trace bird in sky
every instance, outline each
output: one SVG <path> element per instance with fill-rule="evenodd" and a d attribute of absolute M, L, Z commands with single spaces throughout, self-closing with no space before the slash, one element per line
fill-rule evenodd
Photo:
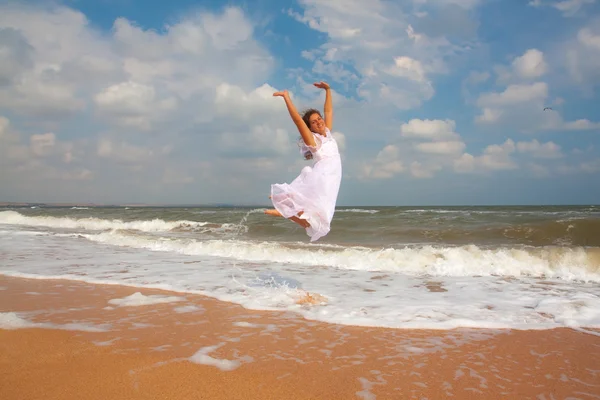
<path fill-rule="evenodd" d="M 550 107 L 546 107 L 542 110 L 544 111 L 549 110 L 554 110 Z"/>

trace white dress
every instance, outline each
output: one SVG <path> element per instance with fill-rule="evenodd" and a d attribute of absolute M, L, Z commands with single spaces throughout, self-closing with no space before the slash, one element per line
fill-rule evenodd
<path fill-rule="evenodd" d="M 286 219 L 304 212 L 299 218 L 307 220 L 310 225 L 306 231 L 312 242 L 326 235 L 330 229 L 330 224 L 333 217 L 342 176 L 342 165 L 337 143 L 327 127 L 325 136 L 313 133 L 316 143 L 315 147 L 303 145 L 301 149 L 302 154 L 306 151 L 310 151 L 313 156 L 314 163 L 312 167 L 308 166 L 304 167 L 299 175 L 291 183 L 275 184 L 271 185 L 271 194 L 273 205 Z"/>

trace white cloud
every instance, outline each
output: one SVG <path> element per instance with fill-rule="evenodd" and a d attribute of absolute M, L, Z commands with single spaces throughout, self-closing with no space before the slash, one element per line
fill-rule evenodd
<path fill-rule="evenodd" d="M 244 155 L 259 155 L 263 156 L 268 155 L 282 155 L 287 154 L 293 149 L 289 132 L 281 128 L 276 128 L 269 125 L 261 124 L 251 127 L 248 132 L 238 133 L 226 132 L 219 135 L 218 143 L 220 148 L 225 154 Z"/>
<path fill-rule="evenodd" d="M 551 141 L 543 144 L 535 139 L 529 142 L 518 142 L 516 147 L 519 152 L 526 153 L 531 153 L 534 158 L 541 158 L 550 159 L 559 158 L 563 157 L 560 146 L 552 142 Z"/>
<path fill-rule="evenodd" d="M 518 86 L 533 82 L 532 84 L 541 84 L 540 79 L 550 71 L 549 65 L 543 52 L 535 48 L 530 48 L 521 55 L 514 57 L 509 65 L 495 65 L 493 69 L 497 76 L 496 83 L 498 85 Z"/>
<path fill-rule="evenodd" d="M 52 197 L 75 195 L 98 196 L 99 200 L 118 196 L 117 190 L 122 190 L 125 197 L 142 190 L 155 195 L 148 184 L 175 182 L 185 185 L 194 176 L 218 187 L 220 181 L 203 173 L 212 170 L 217 178 L 231 169 L 215 169 L 190 159 L 211 160 L 209 164 L 219 164 L 219 158 L 229 150 L 226 143 L 242 143 L 258 136 L 263 142 L 255 140 L 251 145 L 280 155 L 295 149 L 285 130 L 290 124 L 283 105 L 272 98 L 273 88 L 265 83 L 275 64 L 268 50 L 254 38 L 254 26 L 239 8 L 227 7 L 220 12 L 192 12 L 158 31 L 139 27 L 125 18 L 118 18 L 109 32 L 101 32 L 80 12 L 64 6 L 27 7 L 16 4 L 0 6 L 0 108 L 9 113 L 32 117 L 27 134 L 16 135 L 8 128 L 0 129 L 3 184 L 9 181 L 23 193 L 33 192 L 19 182 L 35 182 L 39 193 L 44 196 L 46 184 L 40 185 L 40 179 L 111 180 L 111 176 L 136 171 L 120 186 L 107 191 L 73 186 Z M 234 88 L 241 98 L 219 96 L 223 87 Z M 258 178 L 248 167 L 238 171 L 238 178 Z M 282 169 L 282 160 L 277 159 L 269 165 L 273 174 Z M 271 179 L 268 173 L 262 173 L 260 179 Z M 219 197 L 222 191 L 206 190 Z M 72 140 L 60 140 L 65 132 Z M 237 160 L 228 159 L 230 166 Z"/>
<path fill-rule="evenodd" d="M 456 126 L 455 121 L 451 120 L 429 120 L 413 119 L 406 123 L 402 124 L 400 130 L 402 137 L 409 138 L 433 140 L 455 139 L 459 137 L 454 131 Z"/>
<path fill-rule="evenodd" d="M 343 158 L 344 153 L 346 149 L 346 139 L 345 135 L 341 132 L 337 131 L 333 131 L 332 134 L 337 143 L 338 147 L 338 148 Z"/>
<path fill-rule="evenodd" d="M 395 57 L 393 65 L 385 69 L 385 72 L 390 75 L 402 77 L 419 82 L 426 82 L 426 73 L 424 68 L 420 61 L 414 59 L 410 57 L 405 56 Z"/>
<path fill-rule="evenodd" d="M 56 181 L 89 180 L 93 177 L 93 172 L 81 164 L 81 146 L 76 146 L 74 142 L 61 140 L 52 132 L 27 135 L 17 131 L 12 127 L 8 118 L 0 116 L 0 168 L 3 172 L 2 177 L 8 181 L 13 180 L 19 185 L 31 185 L 33 181 L 37 182 L 34 188 L 38 188 L 39 182 L 47 181 L 44 185 L 55 185 Z"/>
<path fill-rule="evenodd" d="M 483 107 L 482 110 L 482 114 L 476 117 L 474 121 L 481 123 L 492 123 L 496 122 L 501 118 L 503 114 L 503 110 L 494 108 Z"/>
<path fill-rule="evenodd" d="M 587 47 L 593 50 L 600 50 L 600 36 L 593 33 L 590 28 L 587 27 L 582 29 L 578 32 L 577 37 L 578 41 Z"/>
<path fill-rule="evenodd" d="M 434 95 L 432 76 L 448 72 L 447 61 L 455 54 L 463 50 L 460 45 L 454 44 L 443 35 L 431 36 L 411 24 L 410 6 L 397 3 L 378 0 L 367 1 L 361 0 L 300 0 L 303 12 L 289 11 L 289 15 L 313 29 L 327 35 L 327 41 L 317 49 L 303 50 L 304 56 L 315 60 L 312 74 L 325 75 L 338 82 L 346 84 L 351 83 L 357 85 L 357 93 L 361 98 L 385 107 L 392 105 L 400 109 L 409 109 L 417 107 Z M 437 26 L 433 27 L 439 32 L 439 27 L 452 26 L 445 15 L 441 15 L 437 20 Z M 404 5 L 408 11 L 402 10 Z"/>
<path fill-rule="evenodd" d="M 215 94 L 215 111 L 220 115 L 239 118 L 246 120 L 252 119 L 259 120 L 274 114 L 289 119 L 284 113 L 286 108 L 282 103 L 281 98 L 273 97 L 273 93 L 278 90 L 268 84 L 264 84 L 247 93 L 240 87 L 226 83 L 222 83 L 216 87 Z M 292 94 L 292 99 L 296 100 Z"/>
<path fill-rule="evenodd" d="M 510 170 L 518 168 L 516 161 L 511 156 L 515 151 L 516 147 L 513 139 L 508 139 L 501 145 L 488 145 L 480 156 L 474 156 L 466 152 L 459 158 L 454 161 L 454 170 L 459 173 L 473 173 L 497 170 Z"/>
<path fill-rule="evenodd" d="M 570 130 L 589 130 L 600 129 L 600 122 L 592 122 L 586 119 L 581 119 L 570 122 L 564 124 L 563 129 Z"/>
<path fill-rule="evenodd" d="M 32 151 L 35 155 L 40 156 L 44 156 L 49 154 L 52 150 L 55 145 L 56 139 L 54 133 L 46 133 L 44 134 L 35 134 L 30 137 L 30 142 Z"/>
<path fill-rule="evenodd" d="M 538 104 L 548 97 L 548 85 L 544 82 L 537 82 L 530 84 L 517 84 L 509 85 L 504 91 L 499 93 L 495 92 L 482 94 L 476 103 L 481 107 L 499 107 L 513 105 L 523 103 L 529 103 L 534 102 Z"/>
<path fill-rule="evenodd" d="M 128 81 L 112 85 L 104 89 L 94 97 L 98 113 L 105 118 L 110 118 L 116 123 L 121 125 L 133 127 L 142 130 L 149 130 L 152 126 L 152 122 L 162 117 L 167 113 L 175 111 L 177 106 L 177 100 L 173 97 L 158 99 L 155 90 L 153 86 L 141 84 L 136 82 Z"/>
<path fill-rule="evenodd" d="M 563 13 L 563 15 L 568 17 L 574 15 L 583 7 L 588 4 L 594 4 L 596 0 L 562 0 L 564 1 L 553 2 L 552 6 Z"/>
<path fill-rule="evenodd" d="M 585 25 L 571 38 L 563 43 L 557 48 L 555 57 L 556 63 L 564 66 L 572 80 L 576 83 L 583 92 L 587 94 L 593 94 L 595 88 L 600 81 L 600 19 L 596 18 Z"/>
<path fill-rule="evenodd" d="M 195 181 L 194 177 L 188 174 L 184 170 L 174 168 L 168 165 L 163 173 L 161 183 L 169 185 L 183 185 L 191 183 Z"/>
<path fill-rule="evenodd" d="M 536 49 L 528 49 L 523 55 L 518 57 L 513 60 L 512 65 L 514 72 L 520 77 L 525 79 L 538 78 L 544 75 L 548 71 L 548 66 L 544 59 L 544 54 L 540 51 Z"/>
<path fill-rule="evenodd" d="M 541 130 L 550 130 L 562 125 L 562 118 L 556 110 L 544 110 L 548 95 L 548 86 L 544 81 L 530 84 L 517 84 L 509 85 L 504 91 L 483 93 L 479 97 L 475 103 L 481 108 L 481 114 L 475 117 L 475 123 L 491 125 L 501 125 L 507 128 L 529 133 Z"/>
<path fill-rule="evenodd" d="M 437 165 L 429 165 L 427 166 L 417 161 L 415 161 L 410 164 L 410 171 L 412 176 L 418 178 L 422 179 L 433 178 L 435 174 L 435 172 L 441 169 L 441 167 Z"/>
<path fill-rule="evenodd" d="M 363 165 L 361 179 L 372 178 L 390 178 L 398 174 L 407 172 L 416 178 L 432 178 L 436 172 L 441 170 L 446 166 L 451 166 L 455 158 L 463 152 L 466 146 L 459 134 L 455 132 L 456 124 L 454 120 L 430 120 L 412 119 L 400 126 L 400 143 L 386 145 L 377 155 L 374 160 Z M 408 170 L 403 166 L 409 165 Z"/>
<path fill-rule="evenodd" d="M 97 95 L 95 99 L 106 122 L 147 130 L 151 124 L 148 119 L 177 107 L 178 99 L 203 98 L 206 92 L 225 82 L 250 89 L 273 68 L 273 59 L 264 48 L 253 39 L 252 25 L 239 8 L 229 8 L 218 14 L 205 13 L 191 14 L 180 21 L 166 27 L 163 33 L 141 29 L 122 17 L 115 20 L 111 35 L 102 34 L 92 28 L 83 13 L 59 6 L 47 9 L 4 5 L 0 10 L 0 47 L 3 42 L 11 46 L 2 59 L 4 68 L 0 70 L 0 79 L 9 80 L 12 84 L 0 90 L 0 105 L 17 113 L 59 117 L 83 110 L 92 95 Z M 181 111 L 169 115 L 174 119 L 181 119 Z"/>
<path fill-rule="evenodd" d="M 103 158 L 107 158 L 113 161 L 129 164 L 142 164 L 147 163 L 153 158 L 159 155 L 169 153 L 169 148 L 165 147 L 161 149 L 155 149 L 144 146 L 134 145 L 121 140 L 115 140 L 108 137 L 100 137 L 97 143 L 97 155 Z"/>
<path fill-rule="evenodd" d="M 474 85 L 482 83 L 487 81 L 491 76 L 490 72 L 484 71 L 471 71 L 469 75 L 466 79 L 466 83 L 468 83 Z"/>
<path fill-rule="evenodd" d="M 579 168 L 584 172 L 589 173 L 593 173 L 600 172 L 600 159 L 595 159 L 595 160 L 584 162 L 580 164 L 579 163 Z"/>
<path fill-rule="evenodd" d="M 6 117 L 0 116 L 0 138 L 4 138 L 4 137 L 8 136 L 8 130 L 10 125 L 10 121 Z"/>
<path fill-rule="evenodd" d="M 550 100 L 548 84 L 543 82 L 510 84 L 502 92 L 489 92 L 480 94 L 475 104 L 481 109 L 480 114 L 475 117 L 475 122 L 484 125 L 500 125 L 526 133 L 531 133 L 539 131 L 568 130 L 587 130 L 599 128 L 600 124 L 584 119 L 573 121 L 565 121 L 558 111 L 546 108 Z M 525 74 L 537 74 L 534 62 L 530 64 L 525 62 L 521 72 Z M 561 103 L 562 99 L 558 98 L 554 102 Z"/>
<path fill-rule="evenodd" d="M 267 201 L 269 183 L 292 180 L 307 162 L 301 159 L 295 143 L 298 134 L 281 99 L 272 97 L 281 76 L 272 74 L 277 61 L 255 36 L 254 24 L 239 7 L 226 7 L 217 12 L 193 12 L 156 29 L 139 26 L 125 18 L 116 18 L 111 29 L 101 30 L 82 13 L 64 6 L 24 7 L 14 2 L 0 7 L 0 113 L 12 119 L 0 118 L 0 185 L 11 192 L 100 201 L 134 196 L 151 201 L 184 201 L 207 202 L 243 198 L 246 202 Z M 485 146 L 485 133 L 469 132 L 465 139 L 457 133 L 455 120 L 443 119 L 458 112 L 454 107 L 439 111 L 442 119 L 431 119 L 429 104 L 418 112 L 419 117 L 398 125 L 398 111 L 420 107 L 436 94 L 436 76 L 456 71 L 472 71 L 463 83 L 471 90 L 487 89 L 477 100 L 478 122 L 518 131 L 600 129 L 591 117 L 564 122 L 558 111 L 542 111 L 545 106 L 559 103 L 552 74 L 560 70 L 549 54 L 533 48 L 508 61 L 501 71 L 507 73 L 501 87 L 493 87 L 490 71 L 483 71 L 480 56 L 459 59 L 466 52 L 483 50 L 477 40 L 476 0 L 398 2 L 355 0 L 299 0 L 299 8 L 289 14 L 321 34 L 315 48 L 296 48 L 312 69 L 291 68 L 287 72 L 293 99 L 299 110 L 309 106 L 321 109 L 325 94 L 311 86 L 314 80 L 327 80 L 334 85 L 335 135 L 343 158 L 346 183 L 355 179 L 391 179 L 399 174 L 423 180 L 456 170 L 486 171 L 515 169 L 518 162 L 540 177 L 562 152 L 555 142 L 509 141 L 473 153 L 466 143 Z M 598 28 L 592 21 L 573 36 L 575 53 L 567 53 L 571 74 L 587 84 L 595 75 Z M 595 170 L 589 153 L 578 155 L 567 152 L 560 161 L 580 172 Z M 53 195 L 58 181 L 77 180 L 76 184 L 61 183 L 59 194 Z M 476 57 L 478 63 L 464 65 Z"/>
<path fill-rule="evenodd" d="M 585 173 L 594 174 L 600 172 L 600 157 L 592 160 L 580 162 L 572 164 L 563 164 L 559 165 L 556 169 L 557 172 L 564 175 L 570 174 Z"/>
<path fill-rule="evenodd" d="M 379 179 L 388 179 L 405 170 L 405 168 L 401 160 L 399 159 L 400 155 L 399 148 L 395 145 L 387 145 L 378 153 L 373 163 L 363 165 L 358 178 L 363 180 L 368 178 Z"/>
<path fill-rule="evenodd" d="M 429 142 L 419 143 L 415 145 L 416 149 L 421 152 L 425 153 L 436 154 L 448 155 L 460 153 L 463 151 L 466 146 L 464 142 L 460 141 L 443 141 L 439 142 Z"/>
<path fill-rule="evenodd" d="M 528 4 L 529 6 L 536 7 L 549 6 L 559 11 L 566 17 L 570 17 L 575 15 L 583 8 L 587 5 L 594 4 L 596 0 L 565 0 L 555 1 L 531 0 Z"/>

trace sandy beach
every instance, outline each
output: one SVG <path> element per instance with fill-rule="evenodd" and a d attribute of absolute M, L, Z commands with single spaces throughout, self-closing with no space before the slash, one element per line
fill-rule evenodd
<path fill-rule="evenodd" d="M 38 280 L 2 277 L 0 281 L 0 310 L 4 329 L 0 330 L 0 398 L 5 399 L 294 399 L 427 399 L 453 398 L 464 399 L 594 399 L 600 397 L 600 338 L 599 331 L 563 329 L 531 331 L 470 329 L 434 330 L 383 329 L 336 325 L 306 320 L 291 312 L 251 311 L 236 305 L 201 296 L 111 285 L 98 285 L 60 280 Z M 319 307 L 314 298 L 307 297 L 305 307 Z"/>

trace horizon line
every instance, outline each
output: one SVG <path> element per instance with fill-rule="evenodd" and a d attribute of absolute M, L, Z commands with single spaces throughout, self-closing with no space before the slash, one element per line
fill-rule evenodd
<path fill-rule="evenodd" d="M 102 203 L 80 202 L 4 202 L 0 201 L 0 207 L 15 206 L 40 206 L 63 207 L 71 206 L 104 207 L 199 207 L 263 207 L 272 207 L 272 204 L 239 204 L 219 202 L 200 204 L 202 203 Z M 593 204 L 587 203 L 559 203 L 551 204 L 547 203 L 529 204 L 492 204 L 477 203 L 473 204 L 431 204 L 427 205 L 423 204 L 391 205 L 346 205 L 338 204 L 335 208 L 346 207 L 489 207 L 502 206 L 519 207 L 544 206 L 548 207 L 555 206 L 600 206 L 600 203 Z"/>

